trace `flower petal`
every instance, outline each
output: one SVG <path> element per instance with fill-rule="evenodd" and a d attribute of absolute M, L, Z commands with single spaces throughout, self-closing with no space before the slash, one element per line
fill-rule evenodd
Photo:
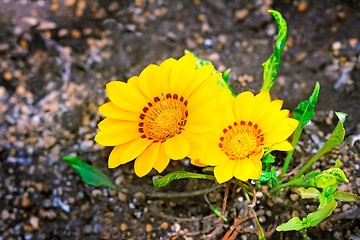
<path fill-rule="evenodd" d="M 190 147 L 190 151 L 188 155 L 191 158 L 197 158 L 204 154 L 207 148 L 207 143 L 205 137 L 205 136 L 198 134 L 194 134 L 187 131 L 184 131 L 180 134 L 185 137 L 189 143 Z"/>
<path fill-rule="evenodd" d="M 237 122 L 244 121 L 246 122 L 249 121 L 252 114 L 254 110 L 254 96 L 252 92 L 248 91 L 241 93 L 240 94 L 236 96 L 234 107 L 234 111 L 236 119 Z"/>
<path fill-rule="evenodd" d="M 212 148 L 208 148 L 210 149 L 198 160 L 202 163 L 205 164 L 212 166 L 222 165 L 226 162 L 227 162 L 229 158 L 226 155 L 223 151 L 221 151 L 219 147 L 215 145 L 216 146 L 211 145 Z"/>
<path fill-rule="evenodd" d="M 153 168 L 155 163 L 158 159 L 159 154 L 159 150 L 161 145 L 160 141 L 156 143 L 153 143 L 148 146 L 136 159 L 134 165 L 135 174 L 140 177 L 142 177 L 149 173 L 152 169 Z"/>
<path fill-rule="evenodd" d="M 192 133 L 203 133 L 203 132 L 211 130 L 215 126 L 217 125 L 220 119 L 220 116 L 213 111 L 207 111 L 206 109 L 203 111 L 197 111 L 194 113 L 189 113 L 189 115 L 187 119 L 187 122 L 184 128 L 188 131 Z"/>
<path fill-rule="evenodd" d="M 139 138 L 137 138 L 133 140 L 124 144 L 119 145 L 114 148 L 109 157 L 108 167 L 110 168 L 114 168 L 122 164 L 129 162 L 139 156 L 152 142 L 147 139 Z"/>
<path fill-rule="evenodd" d="M 275 144 L 272 146 L 270 146 L 276 150 L 281 151 L 289 151 L 293 150 L 293 149 L 292 145 L 288 142 L 286 141 L 285 141 Z"/>
<path fill-rule="evenodd" d="M 254 124 L 258 122 L 259 121 L 263 120 L 262 117 L 267 110 L 271 102 L 270 95 L 268 91 L 265 91 L 261 92 L 254 97 L 254 109 L 255 107 L 256 111 L 254 111 L 252 116 L 251 119 Z"/>
<path fill-rule="evenodd" d="M 249 179 L 250 175 L 253 170 L 254 166 L 252 162 L 249 158 L 243 158 L 245 159 L 237 160 L 236 161 L 234 171 L 234 177 L 242 181 L 246 181 Z"/>
<path fill-rule="evenodd" d="M 118 120 L 109 118 L 105 118 L 102 122 L 100 122 L 98 126 L 101 131 L 95 136 L 94 140 L 98 143 L 105 146 L 113 146 L 125 143 L 130 141 L 140 136 L 138 131 L 138 127 L 137 122 L 131 122 Z"/>
<path fill-rule="evenodd" d="M 213 71 L 214 67 L 213 65 L 204 65 L 206 66 L 202 66 L 196 69 L 193 74 L 192 79 L 186 89 L 184 90 L 183 95 L 184 98 L 187 99 L 199 85 L 209 77 Z"/>
<path fill-rule="evenodd" d="M 165 152 L 167 156 L 174 160 L 179 160 L 184 158 L 189 154 L 190 150 L 190 145 L 186 138 L 180 134 L 168 139 L 163 143 L 165 147 Z"/>
<path fill-rule="evenodd" d="M 162 87 L 162 91 L 163 93 L 167 93 L 170 92 L 170 88 L 169 84 L 170 80 L 170 75 L 173 69 L 177 62 L 178 61 L 172 58 L 168 58 L 170 59 L 167 59 L 160 64 L 161 79 Z"/>
<path fill-rule="evenodd" d="M 139 113 L 132 112 L 124 110 L 118 107 L 113 103 L 111 102 L 107 102 L 99 107 L 99 109 L 100 113 L 107 117 L 115 119 L 118 119 L 130 121 L 138 121 L 139 119 Z"/>
<path fill-rule="evenodd" d="M 214 175 L 219 184 L 221 184 L 229 180 L 233 177 L 233 173 L 235 165 L 235 161 L 233 160 L 228 159 L 225 161 L 220 165 L 215 166 L 214 171 Z"/>
<path fill-rule="evenodd" d="M 297 120 L 290 118 L 286 118 L 279 122 L 277 126 L 270 131 L 264 134 L 264 147 L 270 146 L 276 143 L 277 143 L 281 142 L 285 140 L 293 133 L 297 126 L 299 122 Z"/>
<path fill-rule="evenodd" d="M 192 164 L 199 167 L 205 167 L 209 165 L 204 164 L 199 161 L 199 159 L 191 159 L 191 164 Z"/>
<path fill-rule="evenodd" d="M 141 91 L 148 99 L 148 100 L 153 101 L 154 97 L 160 97 L 161 95 L 162 87 L 161 76 L 161 72 L 159 66 L 152 64 L 150 64 L 143 70 L 139 76 L 139 86 L 138 86 Z"/>
<path fill-rule="evenodd" d="M 192 77 L 195 71 L 196 65 L 196 61 L 193 55 L 194 54 L 187 54 L 179 59 L 177 64 L 174 67 L 170 75 L 169 84 L 170 89 L 171 93 L 175 93 L 181 96 L 188 85 L 192 79 Z"/>
<path fill-rule="evenodd" d="M 160 173 L 164 171 L 164 170 L 168 165 L 170 161 L 170 158 L 166 155 L 164 147 L 164 144 L 161 144 L 159 151 L 159 155 L 157 160 L 154 165 L 154 168 Z"/>
<path fill-rule="evenodd" d="M 139 112 L 141 111 L 143 107 L 147 104 L 146 98 L 136 89 L 134 87 L 123 82 L 117 81 L 113 81 L 106 84 L 106 90 L 109 98 L 114 104 L 123 109 L 128 111 Z"/>

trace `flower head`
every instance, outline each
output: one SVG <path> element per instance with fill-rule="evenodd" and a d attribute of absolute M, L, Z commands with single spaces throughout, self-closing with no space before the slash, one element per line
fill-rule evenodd
<path fill-rule="evenodd" d="M 269 148 L 273 148 L 277 150 L 285 151 L 292 150 L 292 145 L 285 140 L 294 132 L 299 122 L 292 118 L 288 118 L 288 110 L 281 110 L 283 101 L 279 100 L 271 101 L 269 93 L 265 91 L 255 96 L 250 92 L 244 92 L 240 94 L 235 98 L 229 95 L 222 100 L 221 115 L 225 118 L 221 122 L 209 137 L 209 148 L 207 152 L 197 160 L 192 162 L 196 165 L 201 164 L 215 166 L 214 170 L 214 174 L 218 182 L 222 183 L 229 180 L 233 177 L 243 181 L 250 179 L 258 179 L 261 174 L 262 166 L 261 159 L 263 155 L 263 150 Z"/>
<path fill-rule="evenodd" d="M 154 168 L 159 172 L 163 171 L 169 163 L 170 159 L 177 160 L 182 159 L 187 156 L 196 157 L 207 147 L 204 133 L 210 129 L 218 117 L 214 110 L 214 97 L 219 89 L 215 85 L 221 76 L 220 73 L 211 74 L 214 67 L 210 65 L 196 68 L 195 58 L 191 53 L 177 60 L 171 58 L 164 61 L 159 65 L 150 65 L 143 70 L 140 75 L 130 78 L 127 83 L 116 81 L 111 82 L 106 85 L 107 93 L 110 101 L 100 106 L 99 110 L 106 118 L 98 124 L 100 131 L 95 137 L 95 141 L 102 145 L 109 146 L 115 146 L 109 157 L 108 167 L 113 168 L 131 161 L 136 158 L 134 166 L 135 173 L 141 177 L 147 174 Z"/>

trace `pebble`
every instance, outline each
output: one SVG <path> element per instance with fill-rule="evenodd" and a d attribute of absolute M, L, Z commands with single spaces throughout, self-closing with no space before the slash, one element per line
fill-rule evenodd
<path fill-rule="evenodd" d="M 235 19 L 239 21 L 241 21 L 245 19 L 249 14 L 249 10 L 245 9 L 241 9 L 243 10 L 237 10 L 235 13 Z"/>
<path fill-rule="evenodd" d="M 30 223 L 32 227 L 34 230 L 38 230 L 39 228 L 39 218 L 35 217 L 36 216 L 31 216 L 30 221 Z"/>
<path fill-rule="evenodd" d="M 295 194 L 290 194 L 290 199 L 293 201 L 297 201 L 299 199 L 299 195 L 294 193 Z"/>
<path fill-rule="evenodd" d="M 146 227 L 146 232 L 148 232 L 148 233 L 152 231 L 153 229 L 151 224 L 147 224 Z"/>
<path fill-rule="evenodd" d="M 161 228 L 165 230 L 168 228 L 168 223 L 167 222 L 163 222 L 161 225 Z"/>
<path fill-rule="evenodd" d="M 306 1 L 301 1 L 298 5 L 297 9 L 299 13 L 300 12 L 301 13 L 306 11 L 308 6 Z"/>

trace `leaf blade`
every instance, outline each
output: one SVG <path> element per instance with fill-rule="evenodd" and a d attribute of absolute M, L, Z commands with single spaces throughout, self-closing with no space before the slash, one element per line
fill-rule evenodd
<path fill-rule="evenodd" d="M 90 185 L 97 186 L 106 186 L 114 190 L 115 190 L 119 191 L 120 189 L 114 185 L 106 175 L 102 172 L 96 168 L 88 164 L 81 159 L 77 157 L 68 156 L 64 156 L 63 158 L 79 175 L 84 182 Z"/>

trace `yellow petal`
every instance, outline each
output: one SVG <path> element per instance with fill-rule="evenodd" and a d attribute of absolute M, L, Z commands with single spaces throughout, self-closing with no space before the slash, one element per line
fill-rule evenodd
<path fill-rule="evenodd" d="M 192 133 L 203 133 L 210 130 L 216 126 L 220 120 L 220 116 L 213 111 L 208 111 L 204 110 L 206 111 L 197 111 L 194 113 L 189 113 L 185 127 L 184 127 L 186 131 L 188 131 Z"/>
<path fill-rule="evenodd" d="M 288 142 L 286 141 L 282 141 L 284 142 L 278 143 L 273 145 L 272 148 L 276 149 L 274 150 L 283 151 L 289 151 L 293 150 L 293 149 L 292 145 Z"/>
<path fill-rule="evenodd" d="M 170 75 L 170 80 L 169 84 L 171 93 L 176 93 L 181 96 L 184 91 L 184 90 L 189 84 L 195 71 L 196 66 L 196 62 L 194 57 L 193 54 L 187 54 L 179 59 L 177 64 L 174 67 Z"/>
<path fill-rule="evenodd" d="M 109 82 L 106 86 L 107 93 L 109 98 L 114 104 L 123 109 L 129 111 L 136 112 L 140 112 L 142 109 L 147 103 L 147 102 L 144 96 L 136 89 L 134 87 L 123 82 L 117 81 L 111 81 L 113 82 Z"/>
<path fill-rule="evenodd" d="M 191 164 L 192 164 L 199 167 L 205 167 L 209 165 L 204 164 L 199 161 L 199 159 L 191 159 Z"/>
<path fill-rule="evenodd" d="M 204 136 L 199 134 L 194 134 L 187 131 L 184 131 L 180 134 L 185 137 L 189 143 L 190 147 L 190 151 L 188 155 L 189 156 L 193 157 L 191 158 L 197 157 L 197 158 L 205 153 L 205 152 L 207 148 L 207 144 L 206 140 Z"/>
<path fill-rule="evenodd" d="M 270 146 L 276 143 L 277 143 L 281 142 L 285 140 L 293 133 L 296 128 L 298 124 L 298 121 L 294 119 L 290 118 L 286 118 L 279 122 L 278 126 L 277 126 L 267 133 L 264 134 L 264 147 Z"/>
<path fill-rule="evenodd" d="M 164 171 L 164 170 L 168 165 L 170 161 L 170 158 L 166 155 L 164 147 L 164 144 L 161 144 L 159 151 L 159 155 L 157 160 L 154 165 L 154 168 L 160 173 Z"/>
<path fill-rule="evenodd" d="M 216 97 L 218 95 L 219 91 L 220 90 L 216 87 L 212 87 L 214 88 L 206 88 L 199 91 L 198 91 L 192 95 L 191 96 L 188 100 L 187 110 L 191 113 L 195 112 L 195 111 L 204 109 L 205 108 L 210 108 L 214 109 L 216 105 L 218 100 Z"/>
<path fill-rule="evenodd" d="M 215 86 L 221 77 L 222 75 L 222 73 L 215 73 L 211 75 L 207 78 L 200 84 L 195 88 L 193 92 L 195 92 L 201 89 L 211 86 Z"/>
<path fill-rule="evenodd" d="M 219 146 L 215 145 L 211 145 L 211 148 L 209 148 L 205 155 L 204 155 L 199 159 L 201 163 L 206 164 L 212 166 L 222 165 L 226 162 L 227 162 L 229 158 L 228 157 L 224 152 L 220 150 Z"/>
<path fill-rule="evenodd" d="M 240 94 L 236 96 L 234 107 L 234 111 L 236 119 L 237 122 L 244 121 L 246 122 L 249 121 L 252 114 L 254 110 L 254 96 L 252 92 L 246 91 L 247 92 L 240 93 Z"/>
<path fill-rule="evenodd" d="M 136 159 L 134 165 L 135 174 L 140 177 L 142 177 L 149 173 L 154 166 L 154 165 L 157 160 L 159 155 L 159 151 L 161 143 L 157 142 L 158 143 L 153 143 L 148 146 Z"/>
<path fill-rule="evenodd" d="M 138 88 L 139 86 L 139 77 L 137 76 L 133 76 L 127 80 L 127 84 L 131 86 L 135 89 L 140 89 Z"/>
<path fill-rule="evenodd" d="M 221 184 L 229 180 L 233 177 L 233 173 L 235 165 L 235 161 L 228 159 L 225 161 L 220 165 L 215 166 L 214 171 L 214 175 L 219 184 Z"/>
<path fill-rule="evenodd" d="M 245 159 L 237 160 L 235 162 L 234 173 L 234 177 L 242 181 L 247 181 L 249 178 L 254 168 L 254 166 L 252 162 L 249 158 L 243 158 Z"/>
<path fill-rule="evenodd" d="M 139 88 L 142 92 L 148 99 L 148 100 L 153 101 L 154 97 L 160 97 L 161 95 L 162 88 L 161 73 L 159 66 L 152 64 L 146 67 L 141 73 L 139 77 Z"/>
<path fill-rule="evenodd" d="M 285 109 L 275 113 L 275 112 L 267 114 L 269 115 L 264 114 L 262 118 L 258 121 L 259 129 L 261 129 L 261 133 L 264 134 L 272 130 L 274 127 L 278 126 L 281 121 L 286 118 L 286 116 L 289 114 L 289 110 Z"/>
<path fill-rule="evenodd" d="M 107 117 L 115 119 L 118 119 L 130 121 L 138 121 L 140 113 L 130 112 L 122 109 L 118 107 L 113 103 L 111 102 L 107 102 L 99 107 L 99 109 L 100 113 Z"/>
<path fill-rule="evenodd" d="M 254 165 L 254 168 L 250 176 L 249 175 L 249 179 L 253 179 L 256 180 L 260 178 L 262 169 L 262 164 L 261 159 L 263 155 L 263 151 L 258 152 L 258 153 L 251 156 L 251 159 Z"/>
<path fill-rule="evenodd" d="M 115 119 L 109 119 L 107 118 L 100 123 L 99 124 L 100 132 L 95 136 L 94 140 L 98 143 L 105 146 L 113 146 L 125 143 L 130 141 L 140 136 L 140 134 L 138 131 L 137 123 L 135 122 L 124 122 L 117 124 L 113 125 L 109 125 L 105 124 L 101 125 L 101 123 L 106 123 L 105 120 L 109 120 L 112 121 Z"/>
<path fill-rule="evenodd" d="M 184 158 L 189 154 L 190 150 L 190 145 L 186 138 L 180 134 L 168 139 L 163 143 L 165 148 L 165 152 L 167 156 L 174 160 L 179 160 Z"/>
<path fill-rule="evenodd" d="M 189 84 L 183 93 L 183 97 L 186 99 L 191 95 L 195 88 L 196 88 L 204 81 L 209 77 L 212 72 L 214 68 L 214 66 L 212 65 L 204 65 L 206 66 L 202 66 L 196 69 Z"/>
<path fill-rule="evenodd" d="M 257 123 L 262 120 L 262 118 L 265 112 L 267 111 L 271 101 L 269 92 L 267 91 L 263 91 L 255 96 L 254 99 L 254 107 L 255 111 L 254 111 L 252 116 L 251 119 L 254 124 Z"/>
<path fill-rule="evenodd" d="M 170 85 L 169 87 L 170 79 L 170 75 L 173 69 L 173 68 L 177 62 L 178 61 L 172 58 L 168 58 L 170 59 L 167 59 L 160 64 L 161 79 L 162 85 L 162 92 L 165 93 L 170 93 Z"/>
<path fill-rule="evenodd" d="M 122 164 L 129 162 L 139 156 L 152 142 L 151 140 L 141 138 L 137 138 L 133 140 L 124 144 L 119 145 L 114 148 L 109 157 L 108 167 L 110 168 L 114 168 Z"/>

